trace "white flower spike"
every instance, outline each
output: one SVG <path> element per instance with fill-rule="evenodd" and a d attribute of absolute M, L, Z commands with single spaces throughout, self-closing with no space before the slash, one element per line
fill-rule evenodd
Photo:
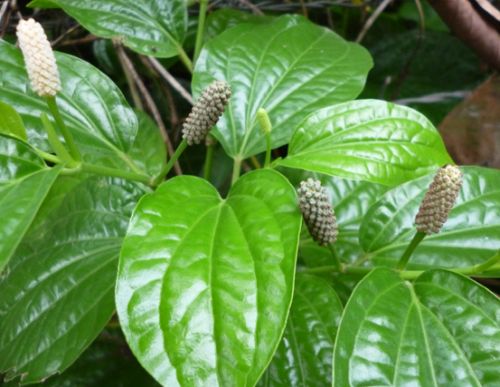
<path fill-rule="evenodd" d="M 61 88 L 59 74 L 52 48 L 41 25 L 33 19 L 21 20 L 17 26 L 17 35 L 20 47 L 23 54 L 32 89 L 41 97 L 54 97 Z"/>

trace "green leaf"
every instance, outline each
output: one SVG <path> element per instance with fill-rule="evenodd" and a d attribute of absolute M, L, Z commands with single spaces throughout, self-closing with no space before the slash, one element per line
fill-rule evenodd
<path fill-rule="evenodd" d="M 316 25 L 299 16 L 283 16 L 263 25 L 240 24 L 208 42 L 198 58 L 193 78 L 193 92 L 196 97 L 214 79 L 225 80 L 231 85 L 233 93 L 225 112 L 212 132 L 230 156 L 242 159 L 266 150 L 265 139 L 256 121 L 256 113 L 259 108 L 265 108 L 269 114 L 273 127 L 271 135 L 273 148 L 287 143 L 294 128 L 308 114 L 320 108 L 334 103 L 353 99 L 361 92 L 368 72 L 372 65 L 371 58 L 365 49 L 356 44 L 347 42 L 330 30 Z"/>
<path fill-rule="evenodd" d="M 0 278 L 0 373 L 5 371 L 7 380 L 20 376 L 23 383 L 37 382 L 70 366 L 101 331 L 114 311 L 113 297 L 118 254 L 131 212 L 143 190 L 136 185 L 116 179 L 91 178 L 78 185 L 67 195 L 60 207 L 50 213 L 44 224 L 26 236 Z"/>
<path fill-rule="evenodd" d="M 353 293 L 344 311 L 335 346 L 333 366 L 333 386 L 400 386 L 405 385 L 430 386 L 497 386 L 499 378 L 498 366 L 500 359 L 500 302 L 494 294 L 466 277 L 442 270 L 429 271 L 420 276 L 414 284 L 401 280 L 397 273 L 380 268 L 374 270 L 361 281 Z"/>
<path fill-rule="evenodd" d="M 0 186 L 13 180 L 18 179 L 42 169 L 46 166 L 43 161 L 34 151 L 29 145 L 15 138 L 0 134 Z"/>
<path fill-rule="evenodd" d="M 54 183 L 61 169 L 58 167 L 50 169 L 44 169 L 29 175 L 25 177 L 0 186 L 0 214 L 2 214 L 2 221 L 0 224 L 0 273 L 13 255 L 16 249 L 23 238 L 51 187 Z"/>
<path fill-rule="evenodd" d="M 407 267 L 414 269 L 423 269 L 435 267 L 465 267 L 484 262 L 500 248 L 500 170 L 477 167 L 462 167 L 463 177 L 463 185 L 454 207 L 440 233 L 425 237 L 414 252 Z M 395 188 L 387 193 L 369 209 L 363 221 L 360 232 L 360 244 L 377 265 L 394 265 L 402 254 L 415 232 L 414 220 L 421 202 L 435 173 L 434 173 Z"/>
<path fill-rule="evenodd" d="M 369 181 L 390 186 L 394 186 L 428 173 L 443 165 L 452 161 L 437 130 L 423 115 L 409 108 L 378 100 L 358 100 L 328 107 L 311 114 L 298 127 L 291 140 L 287 157 L 278 163 L 282 166 L 301 169 L 347 178 Z"/>
<path fill-rule="evenodd" d="M 258 24 L 267 23 L 273 20 L 273 17 L 269 16 L 252 14 L 252 13 L 245 12 L 230 8 L 222 8 L 210 13 L 207 18 L 204 36 L 205 41 L 209 40 L 229 29 L 239 24 L 246 23 Z"/>
<path fill-rule="evenodd" d="M 292 295 L 298 239 L 301 223 L 295 190 L 282 175 L 275 171 L 267 169 L 248 173 L 238 180 L 224 201 L 212 185 L 199 178 L 187 176 L 176 177 L 160 185 L 157 191 L 143 198 L 135 210 L 121 251 L 116 296 L 117 309 L 121 325 L 130 347 L 143 366 L 163 385 L 227 385 L 254 386 L 271 359 L 284 329 Z"/>
<path fill-rule="evenodd" d="M 21 117 L 13 107 L 0 101 L 0 133 L 14 136 L 21 139 L 25 141 L 27 140 L 27 136 L 25 127 Z"/>
<path fill-rule="evenodd" d="M 118 88 L 108 77 L 86 62 L 70 55 L 55 53 L 62 84 L 62 90 L 57 96 L 57 102 L 65 122 L 72 133 L 85 161 L 131 169 L 132 162 L 126 153 L 133 143 L 137 132 L 137 118 Z M 0 100 L 14 107 L 20 114 L 26 126 L 31 143 L 40 148 L 48 150 L 45 132 L 40 120 L 40 114 L 44 112 L 51 116 L 46 103 L 31 90 L 21 53 L 16 47 L 0 40 L 0 66 L 2 70 L 2 81 L 0 85 Z"/>
<path fill-rule="evenodd" d="M 270 365 L 260 382 L 258 386 L 326 386 L 331 384 L 331 370 L 333 346 L 342 311 L 342 305 L 337 295 L 327 282 L 320 278 L 303 274 L 297 276 L 292 306 L 285 331 L 281 342 Z"/>
<path fill-rule="evenodd" d="M 94 35 L 106 38 L 117 38 L 122 39 L 124 44 L 140 54 L 158 57 L 170 57 L 178 55 L 187 30 L 187 0 L 105 0 L 49 0 L 35 0 L 29 3 L 29 7 L 60 7 Z"/>
<path fill-rule="evenodd" d="M 139 129 L 134 143 L 128 154 L 139 168 L 145 171 L 151 176 L 155 177 L 160 174 L 163 167 L 166 163 L 167 158 L 165 144 L 161 135 L 160 130 L 153 120 L 145 113 L 141 111 L 136 111 L 139 121 Z"/>

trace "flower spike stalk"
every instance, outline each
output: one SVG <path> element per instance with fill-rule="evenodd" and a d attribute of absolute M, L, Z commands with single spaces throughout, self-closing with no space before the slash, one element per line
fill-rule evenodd
<path fill-rule="evenodd" d="M 32 18 L 27 20 L 20 20 L 17 26 L 17 35 L 19 43 L 25 62 L 32 89 L 41 97 L 54 97 L 61 89 L 59 74 L 53 51 L 45 33 L 41 25 Z"/>

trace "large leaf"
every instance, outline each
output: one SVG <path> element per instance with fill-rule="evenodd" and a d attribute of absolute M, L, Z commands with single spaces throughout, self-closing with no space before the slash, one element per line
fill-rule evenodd
<path fill-rule="evenodd" d="M 104 1 L 100 0 L 35 0 L 30 3 L 30 7 L 60 7 L 94 35 L 107 38 L 121 38 L 124 44 L 139 53 L 159 57 L 171 57 L 179 54 L 187 29 L 187 0 L 108 0 Z"/>
<path fill-rule="evenodd" d="M 43 162 L 28 145 L 17 139 L 0 135 L 0 214 L 2 214 L 2 220 L 0 224 L 0 273 L 15 251 L 25 234 L 60 171 L 60 168 L 49 169 L 45 167 Z"/>
<path fill-rule="evenodd" d="M 426 174 L 444 164 L 452 162 L 436 129 L 425 117 L 413 109 L 378 100 L 359 100 L 327 107 L 312 114 L 299 125 L 290 142 L 288 156 L 278 164 L 283 166 L 307 170 L 342 177 L 363 180 L 393 186 Z"/>
<path fill-rule="evenodd" d="M 7 380 L 20 375 L 22 381 L 26 383 L 39 381 L 57 372 L 61 372 L 74 362 L 82 352 L 100 332 L 112 314 L 114 307 L 113 296 L 118 254 L 131 212 L 143 190 L 136 185 L 116 179 L 91 178 L 78 185 L 67 195 L 60 207 L 50 212 L 44 224 L 28 234 L 11 260 L 0 280 L 0 372 L 7 372 Z"/>
<path fill-rule="evenodd" d="M 371 57 L 361 46 L 347 42 L 330 30 L 318 26 L 300 17 L 284 16 L 269 23 L 261 24 L 241 24 L 225 32 L 208 42 L 198 58 L 193 79 L 193 94 L 198 96 L 203 88 L 215 79 L 225 80 L 231 85 L 233 93 L 226 111 L 213 132 L 231 157 L 244 158 L 266 150 L 264 137 L 256 121 L 256 113 L 259 108 L 264 108 L 268 111 L 273 127 L 271 135 L 273 148 L 289 142 L 292 131 L 307 114 L 334 103 L 353 99 L 361 92 L 368 71 L 372 65 Z"/>
<path fill-rule="evenodd" d="M 500 375 L 498 365 L 500 361 L 500 302 L 496 296 L 470 279 L 447 271 L 437 270 L 424 273 L 414 284 L 403 281 L 396 273 L 386 269 L 376 269 L 361 281 L 348 302 L 339 329 L 334 354 L 333 386 L 401 386 L 405 385 L 424 386 L 497 386 Z"/>
<path fill-rule="evenodd" d="M 326 386 L 331 384 L 331 370 L 333 346 L 342 311 L 342 305 L 337 295 L 327 282 L 320 278 L 307 275 L 297 275 L 293 301 L 285 331 L 281 342 L 269 367 L 260 382 L 258 386 Z"/>
<path fill-rule="evenodd" d="M 137 119 L 133 111 L 127 104 L 120 90 L 110 79 L 94 67 L 78 58 L 65 54 L 55 53 L 62 84 L 62 90 L 57 96 L 57 101 L 66 124 L 71 132 L 86 161 L 95 162 L 130 168 L 132 163 L 126 153 L 134 141 L 137 131 Z M 0 100 L 14 107 L 20 114 L 26 126 L 30 141 L 39 147 L 47 149 L 44 130 L 40 120 L 40 114 L 45 111 L 50 117 L 50 113 L 44 100 L 31 91 L 21 52 L 14 46 L 0 40 L 0 66 L 2 70 L 2 76 L 0 80 Z"/>
<path fill-rule="evenodd" d="M 129 345 L 143 366 L 163 385 L 225 385 L 254 386 L 273 355 L 285 326 L 292 295 L 298 239 L 301 222 L 295 191 L 283 176 L 272 170 L 258 170 L 247 174 L 238 180 L 224 201 L 213 187 L 203 179 L 186 176 L 176 177 L 159 186 L 156 192 L 143 198 L 135 210 L 121 253 L 116 294 L 117 311 Z"/>
<path fill-rule="evenodd" d="M 440 233 L 427 236 L 419 245 L 413 254 L 409 264 L 409 268 L 420 269 L 436 267 L 465 267 L 483 262 L 495 253 L 500 247 L 500 170 L 477 167 L 462 167 L 463 175 L 463 185 L 454 207 Z M 376 264 L 394 265 L 401 255 L 415 233 L 414 220 L 422 199 L 434 175 L 434 173 L 395 188 L 387 193 L 367 212 L 360 231 L 360 243 L 367 254 Z"/>
<path fill-rule="evenodd" d="M 15 109 L 11 106 L 0 101 L 0 134 L 4 134 L 11 135 L 26 141 L 27 139 L 26 129 L 25 128 L 22 119 Z"/>

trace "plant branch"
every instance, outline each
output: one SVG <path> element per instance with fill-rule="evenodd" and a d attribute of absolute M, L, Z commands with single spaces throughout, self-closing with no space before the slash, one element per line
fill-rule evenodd
<path fill-rule="evenodd" d="M 203 41 L 203 37 L 205 20 L 208 2 L 208 0 L 200 0 L 200 5 L 198 21 L 198 25 L 195 46 L 193 60 L 195 63 L 199 55 Z"/>
<path fill-rule="evenodd" d="M 393 0 L 383 0 L 378 6 L 373 13 L 367 20 L 362 29 L 358 35 L 355 42 L 359 43 L 361 42 L 368 31 L 374 23 L 379 16 L 385 9 Z"/>
<path fill-rule="evenodd" d="M 414 236 L 410 243 L 407 247 L 397 264 L 396 269 L 400 270 L 404 270 L 412 254 L 420 242 L 425 238 L 426 234 L 422 232 L 417 232 Z"/>
<path fill-rule="evenodd" d="M 235 157 L 234 159 L 232 176 L 231 181 L 231 185 L 233 185 L 239 177 L 240 175 L 242 159 L 239 157 Z"/>

